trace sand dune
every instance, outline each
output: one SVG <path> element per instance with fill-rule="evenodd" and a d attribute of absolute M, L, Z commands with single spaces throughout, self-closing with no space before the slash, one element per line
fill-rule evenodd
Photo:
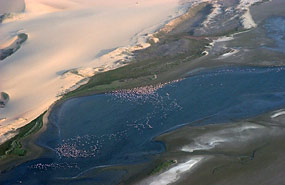
<path fill-rule="evenodd" d="M 19 37 L 15 36 L 11 38 L 8 38 L 10 39 L 0 45 L 0 49 L 4 49 L 12 45 L 18 38 Z"/>
<path fill-rule="evenodd" d="M 0 16 L 1 14 L 10 13 L 16 13 L 24 11 L 25 7 L 25 4 L 24 0 L 0 0 Z"/>
<path fill-rule="evenodd" d="M 111 0 L 107 1 L 103 0 L 64 0 L 60 1 L 48 0 L 26 0 L 26 9 L 20 20 L 5 23 L 1 25 L 0 45 L 3 47 L 12 42 L 16 34 L 21 33 L 25 33 L 29 35 L 28 39 L 17 52 L 0 62 L 0 92 L 7 92 L 11 99 L 4 109 L 0 109 L 0 135 L 26 124 L 43 112 L 66 91 L 76 88 L 82 83 L 86 83 L 86 79 L 99 71 L 109 70 L 122 66 L 121 62 L 120 64 L 115 61 L 127 59 L 128 55 L 123 55 L 122 52 L 131 52 L 136 49 L 140 49 L 149 45 L 143 45 L 147 38 L 146 34 L 152 33 L 158 29 L 167 21 L 181 14 L 178 0 L 123 0 L 119 1 Z M 109 50 L 113 52 L 102 55 L 103 51 Z M 69 70 L 78 70 L 80 72 L 66 72 Z M 0 144 L 6 138 L 0 137 Z M 140 46 L 136 46 L 139 42 Z"/>
<path fill-rule="evenodd" d="M 5 1 L 0 0 L 1 12 L 13 11 L 17 13 L 22 12 L 19 16 L 12 16 L 10 20 L 4 22 L 1 26 L 0 44 L 2 48 L 10 44 L 15 36 L 21 33 L 25 33 L 29 36 L 28 40 L 12 55 L 0 62 L 0 92 L 5 92 L 9 94 L 10 100 L 6 106 L 0 110 L 0 136 L 10 131 L 26 124 L 43 112 L 64 93 L 74 89 L 87 82 L 89 77 L 100 72 L 120 67 L 128 63 L 134 50 L 146 48 L 150 45 L 144 42 L 149 38 L 153 38 L 152 34 L 167 23 L 172 27 L 175 21 L 169 22 L 186 11 L 185 7 L 204 2 L 216 3 L 220 0 L 211 1 L 205 0 L 122 0 L 118 1 L 114 0 L 63 0 L 59 1 L 49 0 L 26 0 L 24 13 L 22 1 L 18 0 Z M 243 21 L 245 28 L 255 27 L 254 22 L 250 17 L 249 7 L 260 0 L 249 1 L 242 0 L 237 8 L 244 12 Z M 209 21 L 218 14 L 219 6 L 207 19 Z M 21 5 L 21 9 L 12 9 Z M 0 137 L 0 143 L 5 141 Z"/>

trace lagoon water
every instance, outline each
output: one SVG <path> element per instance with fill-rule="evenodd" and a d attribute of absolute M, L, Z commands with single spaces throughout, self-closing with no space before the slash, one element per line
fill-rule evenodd
<path fill-rule="evenodd" d="M 96 95 L 72 99 L 55 108 L 50 117 L 50 123 L 47 130 L 38 138 L 38 144 L 50 150 L 38 159 L 27 162 L 1 175 L 0 184 L 6 185 L 19 184 L 37 185 L 42 184 L 115 184 L 127 172 L 116 170 L 109 170 L 99 173 L 99 169 L 105 166 L 140 163 L 151 159 L 153 154 L 162 153 L 165 149 L 163 143 L 153 141 L 154 137 L 185 124 L 191 124 L 195 126 L 203 124 L 210 124 L 229 122 L 253 116 L 285 106 L 285 67 L 279 67 L 265 68 L 239 67 L 215 69 L 194 74 L 181 81 L 167 85 L 150 94 L 124 94 L 120 93 Z"/>

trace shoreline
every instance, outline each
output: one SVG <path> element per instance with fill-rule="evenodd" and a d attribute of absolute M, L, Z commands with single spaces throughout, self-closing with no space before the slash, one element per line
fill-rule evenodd
<path fill-rule="evenodd" d="M 260 166 L 265 166 L 278 160 L 271 156 L 275 155 L 282 156 L 282 152 L 271 154 L 271 150 L 285 151 L 278 146 L 284 144 L 278 144 L 285 136 L 282 131 L 284 127 L 284 114 L 274 118 L 271 116 L 277 114 L 285 109 L 279 109 L 277 110 L 268 112 L 258 116 L 234 122 L 214 125 L 197 126 L 187 126 L 168 133 L 163 134 L 155 139 L 166 144 L 167 151 L 161 155 L 162 160 L 177 160 L 178 164 L 175 164 L 159 173 L 150 177 L 147 175 L 125 184 L 153 182 L 152 178 L 156 177 L 173 168 L 179 164 L 183 164 L 185 160 L 197 157 L 202 157 L 205 159 L 193 169 L 184 174 L 180 174 L 178 181 L 180 185 L 189 183 L 198 184 L 206 184 L 210 183 L 217 184 L 230 184 L 239 181 L 245 182 L 249 180 L 244 172 L 238 168 L 243 169 L 253 174 L 255 170 L 267 173 L 268 168 Z M 277 176 L 277 180 L 273 177 L 269 178 L 272 182 L 279 182 L 282 178 Z M 195 142 L 205 142 L 205 149 L 199 145 L 195 145 Z M 263 181 L 256 178 L 263 178 L 253 176 L 254 182 Z M 182 146 L 192 146 L 194 150 L 187 149 Z M 226 136 L 225 133 L 229 134 L 228 138 L 220 139 Z M 282 169 L 282 165 L 274 170 Z M 256 169 L 257 165 L 261 169 Z M 244 174 L 239 176 L 234 174 Z M 188 133 L 192 134 L 191 138 Z M 214 140 L 210 141 L 213 136 Z M 266 174 L 264 178 L 268 178 Z M 231 144 L 234 141 L 235 145 Z M 201 140 L 202 138 L 206 141 Z"/>
<path fill-rule="evenodd" d="M 55 105 L 56 106 L 61 106 L 62 101 L 60 104 L 54 104 L 44 116 L 44 123 L 42 129 L 35 134 L 31 135 L 30 136 L 23 139 L 23 143 L 24 149 L 28 150 L 29 153 L 23 158 L 11 158 L 11 161 L 8 160 L 7 165 L 0 162 L 1 166 L 0 171 L 0 173 L 4 173 L 5 171 L 10 170 L 20 164 L 27 161 L 32 160 L 40 156 L 44 151 L 48 151 L 49 150 L 44 147 L 39 146 L 36 142 L 35 142 L 39 135 L 45 131 L 48 125 L 48 117 L 50 113 L 50 111 L 54 110 Z M 164 144 L 163 145 L 167 146 L 167 142 L 163 140 L 157 139 L 162 137 L 165 135 L 172 134 L 187 127 L 192 127 L 194 126 L 189 126 L 189 122 L 188 124 L 182 125 L 170 129 L 166 131 L 160 135 L 153 138 L 152 140 L 156 142 L 160 142 Z M 277 113 L 273 114 L 274 118 L 277 117 L 284 115 L 282 111 L 281 113 Z M 157 155 L 160 156 L 168 155 L 168 150 L 164 150 L 166 151 Z M 238 121 L 253 119 L 250 115 L 249 118 L 242 118 L 239 120 L 235 120 L 235 122 Z M 197 120 L 190 124 L 198 123 L 204 120 L 204 119 L 200 120 Z M 268 114 L 268 112 L 273 112 L 271 110 L 261 114 L 262 117 L 264 114 Z M 218 125 L 226 125 L 226 123 L 221 122 L 220 121 Z M 176 159 L 167 158 L 166 157 L 167 161 L 176 160 Z M 210 69 L 206 69 L 204 72 L 206 73 L 211 71 Z M 215 124 L 211 124 L 207 126 L 215 126 Z M 12 163 L 12 167 L 6 168 L 6 166 L 10 166 Z M 269 67 L 260 67 L 266 69 Z M 278 110 L 281 108 L 277 108 L 273 110 Z M 92 96 L 97 95 L 99 94 L 93 94 L 95 95 L 90 95 Z M 201 163 L 205 163 L 203 161 L 202 159 Z M 131 164 L 132 166 L 138 164 Z M 153 167 L 148 168 L 152 170 Z M 195 73 L 190 76 L 194 75 L 197 75 Z M 246 68 L 248 67 L 242 66 L 240 66 Z M 274 112 L 279 112 L 277 111 L 273 111 Z M 197 126 L 200 127 L 204 127 L 202 126 Z M 39 152 L 40 153 L 35 153 L 35 152 Z M 120 168 L 120 165 L 117 166 Z M 149 161 L 146 163 L 150 163 Z M 150 164 L 146 164 L 144 165 L 148 165 Z M 215 69 L 219 69 L 219 66 L 218 68 Z M 161 158 L 164 159 L 164 157 Z M 111 168 L 113 168 L 112 165 Z M 199 73 L 201 72 L 196 72 Z"/>
<path fill-rule="evenodd" d="M 91 0 L 85 0 L 81 3 L 69 4 L 69 0 L 63 2 L 55 3 L 50 0 L 46 0 L 46 4 L 32 0 L 26 1 L 27 9 L 20 20 L 14 20 L 8 23 L 1 24 L 1 29 L 3 33 L 0 38 L 0 42 L 6 43 L 17 33 L 24 33 L 30 36 L 20 49 L 4 60 L 0 62 L 0 72 L 2 76 L 0 86 L 1 91 L 6 92 L 10 97 L 10 101 L 6 108 L 0 110 L 1 118 L 1 134 L 23 126 L 33 120 L 41 113 L 49 108 L 63 94 L 86 83 L 89 78 L 95 74 L 126 65 L 133 51 L 141 49 L 147 46 L 146 39 L 152 37 L 150 33 L 154 32 L 161 27 L 163 23 L 168 21 L 183 13 L 179 8 L 180 5 L 178 0 L 161 1 L 163 0 L 148 1 L 144 1 L 137 5 L 133 2 L 126 0 L 120 2 L 114 1 L 115 9 L 110 9 L 109 2 L 101 0 L 95 2 Z M 49 24 L 54 21 L 59 21 L 64 23 L 64 27 L 55 27 Z M 110 26 L 116 27 L 120 30 L 115 31 L 112 29 L 104 29 Z M 81 28 L 70 29 L 73 25 L 78 23 Z M 144 15 L 145 8 L 150 8 L 148 16 Z M 57 34 L 48 34 L 44 36 L 46 30 Z M 3 142 L 6 138 L 0 136 L 0 141 Z M 75 19 L 72 23 L 70 20 L 70 15 Z M 93 22 L 94 26 L 90 27 L 89 21 Z M 53 49 L 54 44 L 58 49 Z M 112 49 L 106 54 L 107 49 Z M 121 27 L 117 26 L 120 21 Z M 119 3 L 122 6 L 115 6 Z M 66 35 L 67 28 L 69 35 Z M 61 9 L 61 5 L 66 8 Z M 45 27 L 49 27 L 49 29 L 43 29 Z M 86 38 L 81 36 L 86 34 Z M 32 78 L 32 76 L 37 76 L 37 78 Z M 98 30 L 96 27 L 103 28 Z M 105 22 L 100 20 L 104 18 Z M 141 21 L 135 21 L 136 18 Z M 47 89 L 42 92 L 41 89 Z M 47 1 L 51 1 L 50 5 Z M 24 79 L 25 83 L 21 83 Z"/>
<path fill-rule="evenodd" d="M 0 174 L 3 173 L 8 170 L 8 171 L 21 164 L 28 161 L 35 159 L 39 157 L 46 151 L 48 151 L 49 150 L 39 145 L 35 142 L 41 134 L 46 131 L 48 124 L 48 118 L 50 113 L 55 105 L 54 103 L 49 109 L 42 114 L 42 119 L 40 115 L 38 118 L 34 119 L 36 120 L 41 119 L 42 121 L 42 125 L 37 132 L 30 134 L 27 136 L 18 139 L 22 146 L 21 149 L 26 151 L 26 154 L 23 156 L 16 156 L 18 155 L 6 156 L 8 155 L 1 156 L 0 163 Z M 14 137 L 10 139 L 14 139 L 17 135 Z"/>
<path fill-rule="evenodd" d="M 27 146 L 32 147 L 39 147 L 34 143 L 33 143 L 40 134 L 40 133 L 44 132 L 45 127 L 46 128 L 48 121 L 48 117 L 50 110 L 51 112 L 54 106 L 59 106 L 66 101 L 71 98 L 75 98 L 71 96 L 72 97 L 66 98 L 68 99 L 62 98 L 60 99 L 53 104 L 49 109 L 48 113 L 46 114 L 45 115 L 45 121 L 46 121 L 43 125 L 43 127 L 39 132 L 32 136 L 31 135 L 32 139 L 28 138 L 23 139 L 26 140 L 27 140 Z M 201 60 L 201 57 L 197 57 L 199 58 L 194 59 L 194 61 L 198 61 L 196 65 L 192 65 L 190 68 L 191 69 L 195 70 L 197 66 L 200 66 L 201 68 L 201 63 L 198 62 Z M 189 68 L 184 68 L 183 66 L 178 72 L 176 71 L 177 74 L 181 75 L 181 71 L 188 71 L 189 73 Z M 110 91 L 103 92 L 105 91 L 99 92 L 101 91 L 97 92 L 94 91 L 89 94 L 92 95 L 109 92 Z M 219 63 L 217 64 L 213 64 L 213 67 L 219 67 L 219 65 L 223 65 L 223 63 Z M 21 159 L 23 160 L 22 162 L 18 162 L 17 164 L 21 163 L 24 161 L 27 161 L 31 159 Z M 38 156 L 29 156 L 32 158 L 36 158 Z M 209 69 L 209 65 L 206 65 L 207 69 Z M 154 83 L 154 84 L 159 82 L 156 81 L 152 82 Z M 86 96 L 86 94 L 84 94 L 80 96 Z M 165 80 L 170 79 L 168 75 L 168 78 Z M 34 148 L 34 149 L 31 149 L 31 151 L 35 149 L 36 150 L 38 150 Z M 114 69 L 116 70 L 120 69 L 119 67 L 118 69 Z M 79 96 L 74 96 L 77 97 L 81 97 Z M 206 58 L 204 57 L 202 56 L 202 58 Z M 81 85 L 81 87 L 79 89 L 83 87 Z M 183 73 L 184 75 L 186 74 L 184 73 Z M 235 64 L 230 64 L 233 65 Z M 242 66 L 244 66 L 243 64 Z M 95 77 L 96 75 L 93 77 Z M 85 86 L 84 84 L 83 86 Z M 39 148 L 41 148 L 40 146 Z M 2 168 L 2 165 L 1 166 Z"/>
<path fill-rule="evenodd" d="M 171 20 L 167 22 L 168 23 L 164 25 L 164 27 L 157 29 L 159 30 L 150 35 L 159 35 L 161 31 L 162 32 L 165 32 L 165 29 L 169 31 L 166 32 L 170 32 L 173 29 L 178 26 L 185 21 L 183 20 L 186 19 L 191 19 L 193 13 L 190 14 L 190 18 L 189 15 L 189 10 L 192 9 L 191 6 L 188 11 L 187 11 L 183 14 L 178 17 Z M 205 6 L 210 4 L 207 2 L 201 2 L 203 3 L 195 4 L 195 6 L 194 5 L 193 9 L 197 9 L 195 7 L 199 6 L 201 5 Z M 71 88 L 76 87 L 76 89 L 71 91 L 72 94 L 73 92 L 77 90 L 83 86 L 85 86 L 85 85 L 76 84 Z M 54 102 L 61 101 L 63 101 L 61 100 L 66 98 L 64 97 L 68 96 L 65 94 L 70 94 L 68 89 L 67 93 L 64 94 L 63 98 L 59 98 L 59 99 Z M 92 92 L 85 94 L 79 96 L 82 96 L 97 93 L 95 92 Z M 106 91 L 104 92 L 109 92 L 108 90 L 104 90 L 100 92 L 99 93 Z M 152 37 L 153 40 L 157 39 L 157 37 Z M 217 66 L 221 65 L 222 64 L 218 64 Z M 2 119 L 5 121 L 6 121 L 6 119 Z M 149 83 L 152 84 L 153 84 L 153 82 Z M 154 82 L 154 84 L 156 83 L 158 82 Z M 152 38 L 147 38 L 150 39 Z M 194 68 L 196 67 L 191 67 Z M 176 77 L 172 78 L 173 79 Z M 77 88 L 78 86 L 79 88 Z"/>
<path fill-rule="evenodd" d="M 45 149 L 42 147 L 38 146 L 35 142 L 39 135 L 45 131 L 47 127 L 48 121 L 48 117 L 54 106 L 59 106 L 67 100 L 61 97 L 52 104 L 49 108 L 44 115 L 43 121 L 43 125 L 40 130 L 36 133 L 28 136 L 29 137 L 24 138 L 20 138 L 20 142 L 21 140 L 23 147 L 21 148 L 28 151 L 28 153 L 23 157 L 25 158 L 22 158 L 18 156 L 5 156 L 7 155 L 2 156 L 1 155 L 2 159 L 0 159 L 1 169 L 0 167 L 0 172 L 4 170 L 5 171 L 10 168 L 11 163 L 13 167 L 17 165 L 30 160 L 38 157 Z M 92 95 L 99 94 L 103 94 L 109 92 L 107 91 L 103 92 L 92 92 Z M 9 141 L 14 139 L 19 133 L 12 137 L 0 145 L 2 145 Z M 148 35 L 152 35 L 159 31 L 162 28 L 158 28 L 154 33 L 148 33 Z M 176 17 L 167 21 L 166 22 L 164 26 L 170 21 L 171 21 L 178 18 Z M 36 154 L 30 154 L 35 152 L 32 151 L 37 151 L 40 153 Z M 149 40 L 149 41 L 155 37 L 151 37 L 147 39 Z M 137 44 L 132 47 L 137 47 Z M 39 119 L 40 116 L 35 119 Z M 17 129 L 21 129 L 23 127 L 21 127 Z M 31 122 L 27 124 L 27 125 L 31 123 L 32 121 Z M 179 16 L 179 17 L 183 15 L 183 14 Z M 84 83 L 83 85 L 80 86 L 84 86 Z"/>

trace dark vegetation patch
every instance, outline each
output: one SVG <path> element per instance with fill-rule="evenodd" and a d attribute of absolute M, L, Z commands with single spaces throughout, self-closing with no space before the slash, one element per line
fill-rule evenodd
<path fill-rule="evenodd" d="M 44 113 L 28 124 L 16 130 L 18 134 L 14 137 L 10 139 L 1 145 L 0 146 L 0 157 L 2 157 L 10 155 L 23 156 L 26 154 L 26 150 L 22 147 L 21 141 L 22 139 L 31 135 L 37 132 L 42 128 L 43 124 L 43 117 L 45 113 Z"/>

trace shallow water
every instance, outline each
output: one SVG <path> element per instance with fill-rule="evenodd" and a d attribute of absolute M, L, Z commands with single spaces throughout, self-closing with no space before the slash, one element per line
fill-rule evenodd
<path fill-rule="evenodd" d="M 285 106 L 285 67 L 265 68 L 240 68 L 236 67 L 217 69 L 203 72 L 192 76 L 179 82 L 167 85 L 150 94 L 128 94 L 124 93 L 97 95 L 72 99 L 55 109 L 50 116 L 50 123 L 46 132 L 42 134 L 38 140 L 39 144 L 52 150 L 46 153 L 40 158 L 21 165 L 11 171 L 1 175 L 0 184 L 27 184 L 31 185 L 46 184 L 115 184 L 126 172 L 117 170 L 94 173 L 102 166 L 138 163 L 151 159 L 151 155 L 164 152 L 164 144 L 151 141 L 154 137 L 186 123 L 196 125 L 227 122 L 257 115 L 267 111 L 280 108 Z"/>
<path fill-rule="evenodd" d="M 265 25 L 265 27 L 267 31 L 268 36 L 275 41 L 275 46 L 273 47 L 265 47 L 268 49 L 280 52 L 285 53 L 285 17 L 272 17 L 268 19 L 267 18 Z"/>

